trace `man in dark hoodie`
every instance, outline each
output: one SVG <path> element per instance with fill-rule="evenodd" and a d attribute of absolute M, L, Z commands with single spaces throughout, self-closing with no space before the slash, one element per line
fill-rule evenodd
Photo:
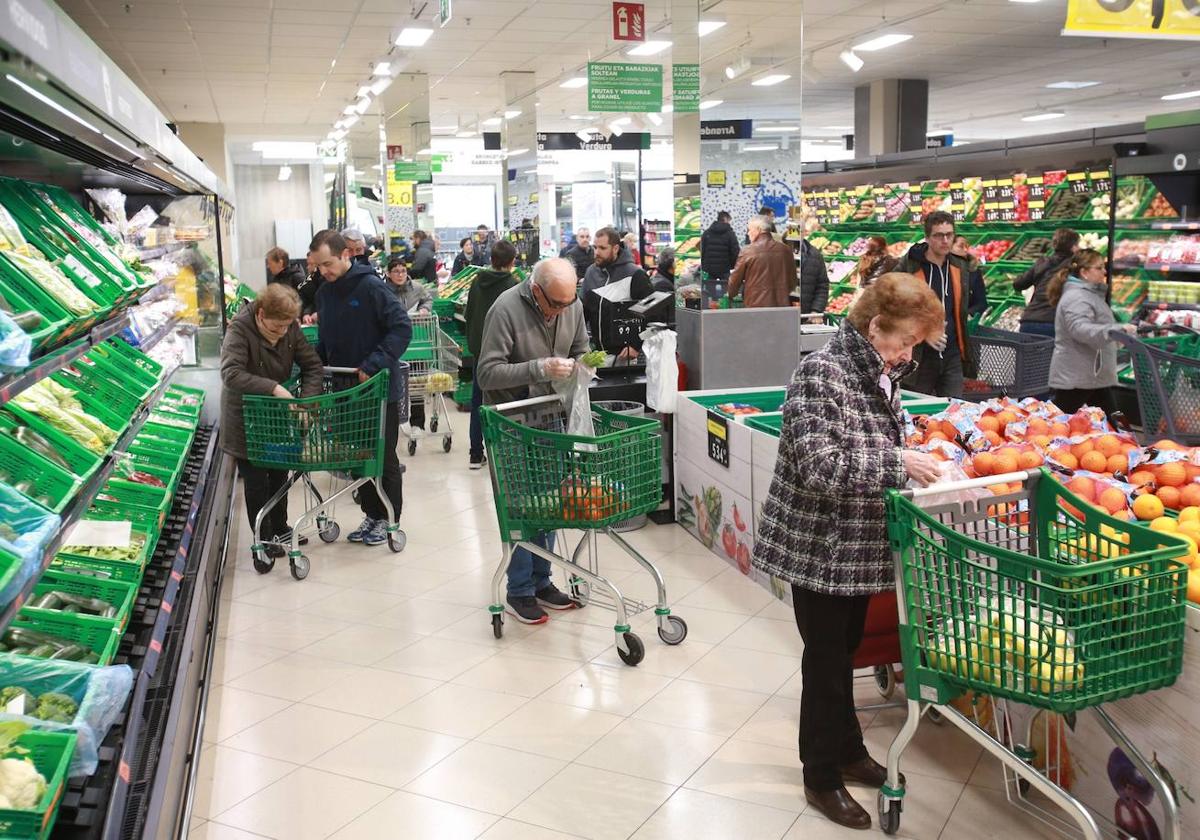
<path fill-rule="evenodd" d="M 266 264 L 269 275 L 268 283 L 284 283 L 297 290 L 302 286 L 306 278 L 302 269 L 298 266 L 290 264 L 290 259 L 287 251 L 279 247 L 275 247 L 266 252 Z"/>
<path fill-rule="evenodd" d="M 904 381 L 905 387 L 920 393 L 944 397 L 962 398 L 964 377 L 974 377 L 977 371 L 967 334 L 968 311 L 970 304 L 970 267 L 966 261 L 952 253 L 955 230 L 954 219 L 949 213 L 939 211 L 929 214 L 924 221 L 925 241 L 912 246 L 895 270 L 916 275 L 929 285 L 946 308 L 946 329 L 944 337 L 935 345 L 923 344 L 915 347 L 913 357 L 920 367 Z"/>
<path fill-rule="evenodd" d="M 484 321 L 488 312 L 500 295 L 520 282 L 513 273 L 517 256 L 515 246 L 507 240 L 498 240 L 490 250 L 491 268 L 482 270 L 475 275 L 466 306 L 465 315 L 468 349 L 477 361 L 482 351 Z M 479 384 L 478 376 L 474 376 L 472 386 L 469 465 L 472 470 L 481 469 L 486 463 L 480 415 L 483 396 Z"/>
<path fill-rule="evenodd" d="M 624 358 L 635 358 L 641 345 L 636 332 L 622 331 L 616 323 L 626 311 L 631 303 L 639 301 L 652 293 L 653 288 L 646 272 L 635 264 L 629 251 L 623 247 L 620 234 L 611 227 L 605 227 L 596 232 L 595 263 L 586 272 L 580 294 L 585 314 L 587 327 L 595 346 Z M 620 283 L 626 280 L 631 282 L 626 302 L 614 302 L 604 298 L 598 293 L 600 289 Z"/>
<path fill-rule="evenodd" d="M 731 225 L 731 215 L 725 211 L 720 211 L 715 222 L 702 234 L 700 244 L 701 268 L 708 276 L 709 280 L 727 283 L 733 268 L 736 264 L 740 251 L 738 239 Z"/>
<path fill-rule="evenodd" d="M 574 243 L 570 246 L 563 249 L 559 256 L 569 260 L 575 268 L 578 280 L 583 280 L 588 270 L 595 263 L 595 252 L 591 244 L 591 230 L 586 227 L 581 227 L 575 232 Z"/>
<path fill-rule="evenodd" d="M 359 490 L 359 503 L 364 515 L 363 523 L 347 536 L 349 541 L 378 546 L 388 540 L 388 534 L 396 529 L 403 503 L 403 472 L 397 454 L 403 388 L 397 364 L 411 341 L 412 327 L 407 312 L 371 267 L 355 261 L 347 241 L 335 230 L 323 230 L 314 237 L 310 249 L 325 281 L 317 295 L 319 326 L 318 353 L 327 365 L 357 369 L 357 380 L 364 382 L 383 368 L 392 371 L 385 419 L 382 487 L 389 500 L 394 521 L 389 522 L 387 507 L 371 483 Z"/>
<path fill-rule="evenodd" d="M 438 288 L 437 265 L 437 256 L 433 239 L 424 230 L 414 230 L 412 240 L 415 248 L 410 269 L 411 276 L 421 282 L 435 295 Z"/>

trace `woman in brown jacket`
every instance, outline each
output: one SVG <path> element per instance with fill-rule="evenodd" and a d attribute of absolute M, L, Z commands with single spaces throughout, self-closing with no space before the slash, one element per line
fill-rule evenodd
<path fill-rule="evenodd" d="M 864 291 L 831 343 L 802 360 L 787 391 L 775 472 L 766 503 L 752 561 L 755 567 L 791 585 L 795 618 L 804 643 L 799 742 L 806 798 L 818 811 L 840 825 L 863 830 L 871 825 L 870 815 L 845 791 L 846 780 L 881 787 L 887 771 L 868 755 L 854 709 L 851 662 L 863 635 L 869 597 L 894 588 L 894 574 L 886 527 L 884 490 L 902 487 L 910 477 L 923 486 L 938 480 L 937 462 L 929 455 L 904 448 L 899 381 L 914 370 L 913 347 L 943 334 L 945 313 L 936 295 L 913 275 L 893 273 L 881 276 Z"/>
<path fill-rule="evenodd" d="M 237 460 L 239 473 L 243 479 L 247 513 L 252 529 L 260 509 L 286 483 L 288 472 L 255 467 L 247 459 L 242 396 L 246 394 L 289 398 L 293 396 L 281 384 L 292 376 L 293 364 L 300 367 L 302 396 L 319 395 L 322 385 L 322 363 L 313 346 L 308 343 L 297 320 L 301 310 L 301 302 L 295 290 L 285 284 L 273 283 L 254 301 L 247 305 L 228 326 L 221 355 L 222 398 L 221 437 L 223 450 Z M 282 544 L 290 533 L 285 496 L 263 521 L 258 539 L 274 543 L 265 548 L 270 557 L 283 556 Z"/>

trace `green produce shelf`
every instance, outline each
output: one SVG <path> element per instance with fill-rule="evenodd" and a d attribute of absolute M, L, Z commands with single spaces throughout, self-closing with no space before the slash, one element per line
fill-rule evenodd
<path fill-rule="evenodd" d="M 127 624 L 137 596 L 138 589 L 133 583 L 79 575 L 51 569 L 45 572 L 33 589 L 31 594 L 19 615 L 32 619 L 40 617 L 68 616 L 96 627 L 115 627 L 123 632 Z M 42 596 L 51 592 L 63 592 L 109 603 L 117 612 L 111 618 L 82 613 L 72 614 L 56 610 L 33 606 Z"/>
<path fill-rule="evenodd" d="M 116 380 L 83 364 L 81 359 L 51 375 L 51 379 L 77 393 L 91 396 L 103 401 L 116 414 L 122 416 L 132 416 L 141 406 L 142 398 L 122 388 Z"/>
<path fill-rule="evenodd" d="M 70 438 L 42 418 L 10 403 L 5 405 L 4 411 L 0 413 L 0 427 L 14 428 L 18 425 L 25 425 L 46 440 L 66 463 L 75 476 L 85 481 L 93 475 L 103 462 L 102 456 L 86 448 L 81 444 Z M 8 412 L 9 416 L 5 416 L 4 412 Z"/>
<path fill-rule="evenodd" d="M 736 415 L 720 410 L 718 406 L 731 403 L 743 404 L 758 408 L 764 413 L 779 412 L 786 398 L 786 389 L 773 389 L 747 393 L 707 395 L 689 397 L 690 400 L 707 409 L 732 419 L 736 419 Z M 739 415 L 745 417 L 751 415 Z"/>
<path fill-rule="evenodd" d="M 47 783 L 46 790 L 35 810 L 0 809 L 0 835 L 8 840 L 44 840 L 49 837 L 57 820 L 58 810 L 65 788 L 68 770 L 75 747 L 76 737 L 75 733 L 31 730 L 24 733 L 16 740 L 16 745 L 28 751 L 28 756 Z"/>
<path fill-rule="evenodd" d="M 171 505 L 172 499 L 168 489 L 112 477 L 100 490 L 96 500 L 111 501 L 123 506 L 144 508 L 158 513 L 160 525 Z"/>
<path fill-rule="evenodd" d="M 0 483 L 8 484 L 32 500 L 55 513 L 60 513 L 72 499 L 82 483 L 82 480 L 0 430 Z"/>
<path fill-rule="evenodd" d="M 1021 235 L 1004 255 L 1003 262 L 1015 263 L 1026 267 L 1050 251 L 1051 238 L 1050 234 L 1039 232 L 1029 232 Z M 1038 240 L 1046 240 L 1043 247 L 1035 253 L 1030 255 L 1030 250 Z"/>
<path fill-rule="evenodd" d="M 26 615 L 23 609 L 13 621 L 10 629 L 26 629 L 63 639 L 80 646 L 95 654 L 99 661 L 94 663 L 103 666 L 111 663 L 117 652 L 123 632 L 112 620 L 95 623 L 81 621 L 85 616 L 44 610 L 40 610 L 36 616 Z M 51 658 L 47 656 L 30 658 Z"/>
<path fill-rule="evenodd" d="M 776 437 L 780 437 L 782 425 L 782 412 L 774 412 L 760 415 L 748 416 L 745 421 L 745 425 L 752 429 L 770 434 Z"/>

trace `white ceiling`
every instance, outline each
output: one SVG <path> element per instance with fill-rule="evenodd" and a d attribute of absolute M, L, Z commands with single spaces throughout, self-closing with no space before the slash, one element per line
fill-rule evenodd
<path fill-rule="evenodd" d="M 60 0 L 60 4 L 175 122 L 224 122 L 229 138 L 323 137 L 370 74 L 373 62 L 386 58 L 405 73 L 427 73 L 431 123 L 469 125 L 504 109 L 503 71 L 533 71 L 538 85 L 538 128 L 546 130 L 578 129 L 568 115 L 586 113 L 586 89 L 564 90 L 557 85 L 592 60 L 621 55 L 610 40 L 609 0 L 454 0 L 454 19 L 422 48 L 403 52 L 390 47 L 398 30 L 414 20 L 436 28 L 433 0 L 249 0 Z M 1142 120 L 1149 113 L 1183 110 L 1189 103 L 1161 102 L 1160 95 L 1200 84 L 1184 81 L 1196 64 L 1194 43 L 1062 37 L 1066 0 L 1021 3 L 998 0 L 700 0 L 703 18 L 723 18 L 727 25 L 701 41 L 705 97 L 725 100 L 704 117 L 803 120 L 805 137 L 836 135 L 853 122 L 853 90 L 856 84 L 892 77 L 930 79 L 930 130 L 950 129 L 966 140 L 1009 137 Z M 885 51 L 861 54 L 868 65 L 855 75 L 838 60 L 839 51 L 874 34 L 893 31 L 912 34 L 914 39 Z M 668 0 L 649 0 L 646 13 L 651 30 L 669 31 Z M 793 76 L 787 83 L 768 88 L 750 87 L 749 79 L 771 67 Z M 728 83 L 721 69 L 741 56 L 754 61 L 753 71 Z M 1045 84 L 1062 80 L 1102 81 L 1102 85 L 1078 91 L 1047 91 Z M 364 117 L 351 135 L 355 143 L 375 143 L 374 120 Z M 1019 117 L 1049 109 L 1066 111 L 1066 118 L 1032 125 Z M 390 114 L 402 105 L 391 91 L 384 98 Z M 652 59 L 671 65 L 670 51 Z"/>

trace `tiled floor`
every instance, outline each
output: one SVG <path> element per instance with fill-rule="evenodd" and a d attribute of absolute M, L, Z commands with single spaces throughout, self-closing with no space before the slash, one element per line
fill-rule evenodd
<path fill-rule="evenodd" d="M 296 583 L 282 563 L 269 575 L 256 575 L 249 561 L 245 526 L 238 535 L 221 608 L 220 636 L 191 836 L 195 840 L 429 838 L 433 840 L 552 840 L 559 838 L 662 840 L 831 840 L 865 835 L 836 828 L 805 806 L 796 748 L 801 644 L 787 607 L 706 551 L 680 528 L 648 526 L 628 538 L 663 570 L 676 611 L 689 622 L 690 636 L 680 647 L 666 647 L 656 637 L 652 614 L 633 621 L 648 650 L 638 668 L 622 666 L 613 648 L 612 614 L 595 608 L 553 616 L 549 625 L 532 629 L 508 620 L 503 640 L 494 640 L 485 608 L 499 551 L 487 473 L 467 471 L 465 453 L 426 444 L 408 464 L 403 522 L 410 541 L 402 554 L 345 543 L 309 545 L 312 575 Z M 1043 834 L 1008 805 L 998 787 L 999 771 L 972 742 L 949 727 L 923 725 L 903 764 L 910 783 L 900 836 L 920 840 L 1034 836 Z M 648 578 L 628 557 L 604 549 L 603 571 L 639 597 L 649 597 Z M 867 745 L 880 760 L 903 719 L 903 712 L 863 713 Z M 345 505 L 339 516 L 344 533 L 357 524 L 357 510 Z M 851 788 L 870 812 L 875 812 L 874 791 Z M 863 680 L 860 698 L 877 699 L 870 681 Z"/>

